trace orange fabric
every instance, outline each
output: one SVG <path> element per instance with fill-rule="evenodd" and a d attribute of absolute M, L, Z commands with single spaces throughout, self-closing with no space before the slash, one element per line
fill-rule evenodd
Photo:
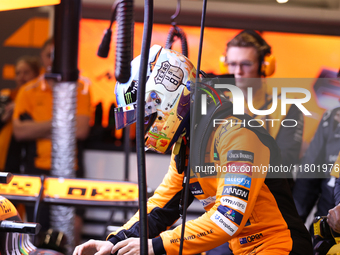
<path fill-rule="evenodd" d="M 13 115 L 13 119 L 20 119 L 20 115 L 26 113 L 30 115 L 35 122 L 48 121 L 52 119 L 53 101 L 52 89 L 48 86 L 43 86 L 43 81 L 40 77 L 23 86 L 19 91 L 17 96 L 15 109 Z M 35 162 L 35 167 L 48 170 L 51 168 L 51 160 L 52 144 L 50 139 L 37 139 L 36 143 L 37 147 Z M 77 94 L 77 110 L 76 115 L 84 115 L 89 117 L 91 116 L 90 97 L 89 93 L 83 89 L 84 87 L 83 83 L 79 83 Z"/>
<path fill-rule="evenodd" d="M 257 174 L 253 173 L 248 200 L 239 199 L 247 204 L 244 214 L 241 210 L 237 210 L 243 217 L 240 225 L 231 222 L 226 219 L 226 222 L 233 231 L 232 235 L 226 233 L 224 229 L 216 224 L 212 218 L 216 219 L 219 215 L 217 211 L 221 203 L 222 198 L 234 198 L 233 196 L 227 195 L 223 195 L 224 181 L 223 175 L 218 178 L 191 178 L 190 183 L 198 181 L 205 193 L 196 197 L 201 201 L 205 201 L 210 197 L 216 196 L 216 202 L 205 207 L 206 213 L 197 219 L 187 223 L 185 237 L 187 237 L 212 230 L 214 231 L 207 235 L 184 242 L 184 249 L 194 254 L 202 251 L 202 244 L 207 251 L 230 240 L 230 244 L 235 254 L 247 254 L 251 252 L 255 246 L 261 244 L 261 250 L 273 245 L 277 245 L 281 254 L 288 254 L 292 246 L 292 241 L 290 237 L 290 233 L 284 220 L 281 215 L 274 198 L 264 183 L 265 175 Z M 223 126 L 216 130 L 215 136 L 213 140 L 220 136 L 219 141 L 218 150 L 221 157 L 219 161 L 215 161 L 215 165 L 225 166 L 230 162 L 227 158 L 227 152 L 231 150 L 241 150 L 254 153 L 254 163 L 244 162 L 255 166 L 265 165 L 269 165 L 269 153 L 268 148 L 264 146 L 255 134 L 248 130 L 239 129 L 239 125 L 231 128 L 227 131 Z M 170 231 L 161 233 L 164 246 L 168 254 L 174 254 L 178 253 L 179 247 L 179 243 L 173 244 L 172 240 L 180 237 L 181 227 L 177 227 L 174 231 Z M 239 238 L 253 235 L 262 233 L 263 237 L 251 243 L 240 245 Z M 275 233 L 280 233 L 280 239 L 277 238 L 273 239 L 273 228 L 264 225 L 263 220 L 264 218 L 269 225 L 277 225 Z M 210 150 L 210 158 L 213 157 L 214 148 L 212 143 Z M 245 227 L 248 217 L 252 225 Z M 166 190 L 172 185 L 167 184 L 165 188 Z M 238 186 L 244 189 L 244 186 L 240 185 Z M 167 193 L 163 190 L 161 194 Z M 171 165 L 174 167 L 174 160 Z M 284 245 L 284 250 L 280 249 Z"/>
<path fill-rule="evenodd" d="M 195 197 L 200 200 L 206 211 L 201 217 L 187 222 L 185 228 L 183 254 L 195 254 L 211 249 L 229 241 L 235 255 L 263 252 L 268 252 L 262 254 L 289 254 L 292 249 L 293 243 L 288 225 L 282 215 L 274 196 L 264 182 L 267 174 L 260 172 L 244 173 L 236 172 L 236 176 L 250 182 L 237 185 L 234 181 L 228 182 L 224 172 L 209 178 L 197 171 L 191 172 L 190 185 L 198 184 L 202 192 L 198 192 Z M 270 149 L 264 145 L 256 134 L 248 129 L 235 125 L 220 125 L 211 136 L 206 151 L 207 155 L 206 162 L 214 162 L 215 167 L 220 166 L 227 166 L 231 164 L 254 166 L 269 166 Z M 148 202 L 148 214 L 156 207 L 162 208 L 181 190 L 184 174 L 178 174 L 173 153 L 172 155 L 170 167 L 162 182 Z M 178 254 L 181 234 L 181 225 L 174 229 L 162 232 L 160 236 L 167 254 Z M 115 233 L 111 233 L 108 238 L 122 230 L 131 228 L 140 218 L 137 212 L 132 219 Z M 238 160 L 233 161 L 228 152 L 243 153 L 248 156 L 253 155 L 252 159 Z M 258 238 L 241 244 L 241 239 L 250 238 L 257 235 Z M 239 194 L 225 192 L 228 188 L 241 191 Z M 240 123 L 241 120 L 230 116 L 227 120 Z M 231 214 L 227 217 L 228 211 L 223 215 L 220 211 L 232 209 Z M 219 155 L 219 159 L 215 158 L 215 145 Z"/>
<path fill-rule="evenodd" d="M 281 127 L 280 122 L 286 117 L 285 115 L 281 115 L 281 101 L 282 100 L 278 99 L 277 107 L 275 111 L 268 116 L 264 115 L 253 116 L 254 114 L 250 112 L 246 99 L 244 103 L 245 107 L 245 113 L 251 116 L 255 119 L 264 121 L 262 122 L 264 123 L 268 123 L 264 120 L 267 119 L 280 120 L 278 121 L 269 122 L 269 125 L 264 124 L 263 127 L 267 129 L 268 133 L 275 139 Z M 272 98 L 272 93 L 271 88 L 267 88 L 267 87 L 264 83 L 261 88 L 256 91 L 253 97 L 253 105 L 255 109 L 262 109 L 263 106 L 265 106 L 266 102 L 271 100 Z M 232 101 L 232 94 L 229 92 L 224 93 L 228 96 L 231 101 Z M 269 104 L 265 109 L 270 109 L 272 105 L 273 104 Z M 288 112 L 290 108 L 291 105 L 287 105 L 287 107 L 286 111 Z M 279 90 L 278 93 L 280 93 Z"/>

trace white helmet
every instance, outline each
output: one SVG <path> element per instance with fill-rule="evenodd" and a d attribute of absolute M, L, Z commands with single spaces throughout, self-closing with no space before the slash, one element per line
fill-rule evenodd
<path fill-rule="evenodd" d="M 146 83 L 145 94 L 145 133 L 145 144 L 146 148 L 163 153 L 167 152 L 183 133 L 184 128 L 189 128 L 190 94 L 190 84 L 196 76 L 196 69 L 188 58 L 177 52 L 169 49 L 165 49 L 158 45 L 154 45 L 150 50 L 147 72 L 148 79 Z M 122 84 L 117 81 L 115 90 L 118 107 L 115 112 L 116 128 L 120 129 L 136 121 L 136 104 L 139 74 L 140 55 L 131 62 L 131 76 L 129 82 Z"/>

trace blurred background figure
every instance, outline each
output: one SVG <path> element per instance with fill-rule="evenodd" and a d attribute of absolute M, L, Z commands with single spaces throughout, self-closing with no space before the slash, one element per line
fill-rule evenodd
<path fill-rule="evenodd" d="M 54 38 L 52 37 L 45 41 L 45 42 L 43 46 L 42 47 L 40 55 L 41 59 L 41 60 L 44 70 L 45 73 L 50 73 L 52 69 L 53 60 L 54 56 Z"/>
<path fill-rule="evenodd" d="M 43 74 L 36 79 L 32 81 L 19 90 L 13 115 L 13 129 L 16 139 L 25 143 L 25 152 L 24 173 L 31 175 L 44 175 L 51 176 L 52 148 L 51 134 L 52 128 L 53 102 L 53 80 L 45 79 Z M 77 141 L 81 141 L 87 138 L 90 128 L 89 124 L 91 113 L 90 97 L 88 85 L 78 80 L 77 95 L 76 120 L 76 137 Z M 45 73 L 50 73 L 53 61 L 54 43 L 53 38 L 49 38 L 44 44 L 40 54 Z M 46 231 L 50 228 L 49 211 L 49 206 L 43 205 L 38 216 L 38 222 L 42 225 L 42 229 Z M 74 168 L 76 169 L 75 176 L 79 178 L 83 176 L 82 150 L 78 146 L 76 153 L 77 157 Z M 76 243 L 80 237 L 82 210 L 77 211 L 76 224 L 75 228 L 77 232 L 75 235 Z M 32 222 L 34 215 L 34 207 L 27 207 L 27 220 Z"/>
<path fill-rule="evenodd" d="M 328 214 L 328 210 L 335 206 L 333 197 L 333 193 L 335 184 L 335 177 L 330 176 L 331 167 L 335 162 L 340 149 L 340 108 L 336 108 L 332 110 L 326 111 L 320 122 L 317 130 L 301 162 L 301 166 L 306 172 L 298 172 L 295 187 L 294 185 L 293 196 L 298 212 L 304 223 L 315 205 L 316 205 L 316 209 L 315 216 L 324 216 Z M 324 175 L 313 175 L 312 169 L 320 169 L 324 170 L 325 165 L 328 171 L 324 171 Z"/>
<path fill-rule="evenodd" d="M 23 85 L 28 82 L 39 76 L 41 69 L 41 65 L 38 57 L 36 56 L 24 56 L 20 58 L 19 58 L 17 62 L 16 61 L 15 74 L 15 81 L 17 86 L 16 89 L 17 90 Z"/>
<path fill-rule="evenodd" d="M 53 81 L 44 79 L 43 74 L 36 80 L 34 80 L 23 87 L 19 90 L 13 117 L 14 135 L 18 140 L 28 142 L 29 144 L 26 149 L 27 161 L 25 164 L 25 174 L 41 174 L 50 175 L 51 163 L 51 120 L 52 122 L 53 96 L 52 91 Z M 90 110 L 90 97 L 88 87 L 81 82 L 78 83 L 77 108 L 76 119 L 77 123 L 76 138 L 82 140 L 86 138 L 89 130 Z M 51 71 L 54 45 L 53 38 L 50 38 L 43 46 L 41 52 L 41 60 L 43 64 L 44 71 L 47 73 Z"/>
<path fill-rule="evenodd" d="M 21 145 L 16 140 L 12 134 L 13 129 L 11 120 L 14 108 L 14 101 L 18 92 L 19 88 L 28 82 L 38 77 L 40 73 L 41 66 L 39 58 L 36 56 L 21 56 L 17 61 L 15 67 L 15 79 L 16 87 L 13 89 L 5 89 L 1 91 L 0 96 L 0 167 L 0 171 L 4 171 L 14 173 L 20 173 L 21 155 Z"/>
<path fill-rule="evenodd" d="M 330 225 L 335 231 L 339 232 L 340 221 L 338 222 L 340 218 L 338 214 L 340 210 L 339 204 L 340 200 L 340 191 L 339 168 L 340 158 L 339 154 L 340 148 L 340 106 L 330 110 L 324 113 L 313 138 L 301 161 L 301 169 L 305 170 L 297 173 L 296 185 L 293 191 L 293 197 L 299 214 L 306 225 L 308 216 L 314 211 L 313 217 L 328 215 L 328 221 Z M 313 225 L 310 225 L 310 235 L 314 235 Z M 313 175 L 313 168 L 317 172 L 321 172 L 324 174 Z M 340 78 L 340 69 L 336 77 Z M 317 242 L 313 245 L 317 248 Z M 313 211 L 314 207 L 317 210 Z"/>

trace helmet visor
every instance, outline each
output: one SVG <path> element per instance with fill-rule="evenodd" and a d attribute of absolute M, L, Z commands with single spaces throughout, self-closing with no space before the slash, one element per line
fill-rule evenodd
<path fill-rule="evenodd" d="M 137 114 L 137 105 L 136 103 L 132 103 L 122 107 L 119 107 L 115 108 L 115 123 L 116 129 L 120 129 L 132 124 L 132 123 L 136 122 Z M 154 113 L 156 113 L 156 108 L 153 102 L 149 102 L 145 104 L 145 117 L 151 116 Z"/>

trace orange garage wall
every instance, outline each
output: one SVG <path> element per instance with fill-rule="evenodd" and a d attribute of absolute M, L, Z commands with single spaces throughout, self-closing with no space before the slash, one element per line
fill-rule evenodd
<path fill-rule="evenodd" d="M 322 68 L 337 71 L 340 66 L 340 37 L 315 35 L 271 32 L 263 32 L 262 35 L 267 42 L 272 46 L 272 52 L 276 59 L 276 73 L 271 77 L 290 78 L 313 78 L 318 76 Z M 92 83 L 92 94 L 93 106 L 102 101 L 104 110 L 103 115 L 103 124 L 106 125 L 108 112 L 111 103 L 115 101 L 114 92 L 115 79 L 114 78 L 114 69 L 116 28 L 115 23 L 113 29 L 113 37 L 109 56 L 105 59 L 99 58 L 96 53 L 105 29 L 109 26 L 109 21 L 86 19 L 81 19 L 80 36 L 79 67 L 82 75 L 91 79 Z M 219 57 L 225 53 L 225 46 L 227 41 L 241 31 L 235 29 L 205 28 L 201 65 L 201 69 L 207 72 L 212 72 L 216 74 L 221 74 L 219 66 Z M 183 29 L 187 36 L 189 52 L 189 59 L 197 66 L 200 27 L 182 26 L 178 26 Z M 151 45 L 156 44 L 164 46 L 171 25 L 154 24 L 153 29 Z M 134 56 L 140 55 L 143 30 L 143 23 L 135 23 Z M 176 42 L 173 48 L 174 50 L 181 51 L 180 43 Z M 318 112 L 316 119 L 322 114 L 323 109 L 316 109 L 313 111 Z M 306 87 L 311 90 L 311 84 Z M 316 105 L 314 100 L 311 105 Z"/>

